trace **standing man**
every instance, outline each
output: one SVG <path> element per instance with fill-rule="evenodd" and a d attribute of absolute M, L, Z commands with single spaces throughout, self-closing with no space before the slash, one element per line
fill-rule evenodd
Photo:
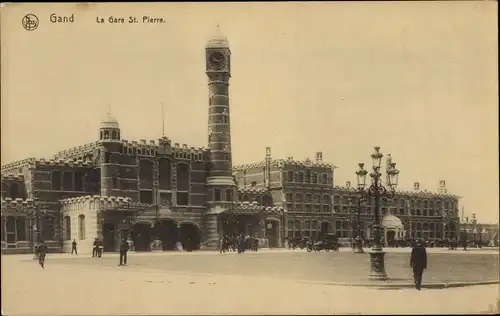
<path fill-rule="evenodd" d="M 123 240 L 120 246 L 120 261 L 119 266 L 126 265 L 127 263 L 127 253 L 129 249 L 129 245 L 126 239 L 123 239 Z"/>
<path fill-rule="evenodd" d="M 423 240 L 418 240 L 412 250 L 410 261 L 410 265 L 413 269 L 414 281 L 416 289 L 419 290 L 421 289 L 422 280 L 423 272 L 427 267 L 427 253 L 424 244 Z"/>
<path fill-rule="evenodd" d="M 97 239 L 97 254 L 98 258 L 101 258 L 102 257 L 103 247 L 103 241 L 101 239 Z"/>
<path fill-rule="evenodd" d="M 72 246 L 71 254 L 73 254 L 74 251 L 77 256 L 77 244 L 76 239 L 73 239 Z"/>

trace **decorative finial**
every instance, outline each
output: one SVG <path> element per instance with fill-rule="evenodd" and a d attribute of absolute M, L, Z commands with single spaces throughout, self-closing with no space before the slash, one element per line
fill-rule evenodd
<path fill-rule="evenodd" d="M 108 105 L 108 109 L 107 113 L 108 117 L 109 117 L 113 116 L 111 114 L 111 107 L 109 103 Z"/>

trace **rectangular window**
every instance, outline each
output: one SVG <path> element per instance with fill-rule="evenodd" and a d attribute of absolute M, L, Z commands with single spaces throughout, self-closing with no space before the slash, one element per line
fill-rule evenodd
<path fill-rule="evenodd" d="M 18 184 L 16 183 L 11 183 L 10 186 L 10 197 L 11 199 L 15 199 L 21 196 L 19 196 Z"/>
<path fill-rule="evenodd" d="M 26 241 L 26 219 L 22 217 L 17 217 L 16 221 L 17 239 L 19 241 Z"/>
<path fill-rule="evenodd" d="M 75 180 L 74 178 L 75 187 L 75 191 L 83 191 L 83 174 L 80 172 L 75 172 L 74 174 Z"/>
<path fill-rule="evenodd" d="M 177 205 L 186 206 L 189 204 L 189 194 L 186 192 L 178 192 L 177 195 Z"/>
<path fill-rule="evenodd" d="M 153 195 L 152 191 L 142 190 L 139 193 L 139 198 L 141 203 L 153 204 Z"/>
<path fill-rule="evenodd" d="M 253 181 L 255 182 L 251 182 L 251 186 L 254 187 L 257 185 L 257 182 Z"/>
<path fill-rule="evenodd" d="M 160 196 L 160 201 L 161 205 L 171 205 L 171 201 L 172 197 L 171 193 L 161 193 Z"/>
<path fill-rule="evenodd" d="M 109 152 L 105 152 L 104 158 L 104 162 L 106 163 L 110 163 L 111 161 L 111 156 Z"/>
<path fill-rule="evenodd" d="M 65 191 L 72 191 L 74 190 L 73 183 L 74 178 L 72 172 L 63 172 L 63 184 L 62 184 L 64 192 Z"/>
<path fill-rule="evenodd" d="M 214 192 L 214 201 L 217 201 L 215 202 L 221 201 L 222 197 L 221 196 L 221 190 L 219 189 L 215 189 Z"/>

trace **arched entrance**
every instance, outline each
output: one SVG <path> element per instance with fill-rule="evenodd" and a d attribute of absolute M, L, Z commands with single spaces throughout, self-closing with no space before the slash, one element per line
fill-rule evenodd
<path fill-rule="evenodd" d="M 135 251 L 150 251 L 150 244 L 152 235 L 151 228 L 151 224 L 147 223 L 137 223 L 133 226 L 132 230 L 131 235 L 134 245 Z"/>
<path fill-rule="evenodd" d="M 195 224 L 191 223 L 181 223 L 180 228 L 180 234 L 179 238 L 183 248 L 188 251 L 193 250 L 198 250 L 200 247 L 201 237 L 199 229 Z"/>
<path fill-rule="evenodd" d="M 176 250 L 176 243 L 178 240 L 178 230 L 177 223 L 173 220 L 168 219 L 164 219 L 159 222 L 158 233 L 159 237 L 162 242 L 162 250 Z"/>
<path fill-rule="evenodd" d="M 111 252 L 115 251 L 115 225 L 112 223 L 104 223 L 103 226 L 102 237 L 103 235 L 103 251 L 106 252 Z"/>
<path fill-rule="evenodd" d="M 320 233 L 318 237 L 321 238 L 325 237 L 325 236 L 331 232 L 331 225 L 327 222 L 321 222 L 320 227 Z"/>
<path fill-rule="evenodd" d="M 279 222 L 275 220 L 267 220 L 265 221 L 266 229 L 266 236 L 269 241 L 269 247 L 272 248 L 276 248 L 278 247 L 279 229 Z"/>

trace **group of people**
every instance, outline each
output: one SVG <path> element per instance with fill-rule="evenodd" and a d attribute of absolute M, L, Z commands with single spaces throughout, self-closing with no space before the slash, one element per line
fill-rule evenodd
<path fill-rule="evenodd" d="M 254 237 L 249 234 L 245 235 L 241 234 L 237 236 L 234 235 L 230 236 L 227 234 L 220 239 L 220 253 L 223 253 L 231 251 L 238 251 L 239 254 L 243 253 L 247 250 L 252 251 L 257 251 L 259 244 L 259 239 Z"/>

